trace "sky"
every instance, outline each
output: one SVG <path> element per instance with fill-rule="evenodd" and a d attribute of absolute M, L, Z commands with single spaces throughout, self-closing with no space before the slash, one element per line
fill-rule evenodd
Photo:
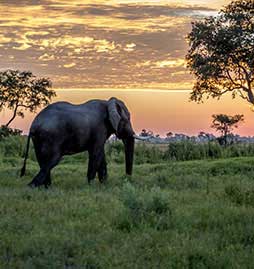
<path fill-rule="evenodd" d="M 254 134 L 252 115 L 249 105 L 238 99 L 233 101 L 228 95 L 220 101 L 210 100 L 201 105 L 189 101 L 189 92 L 192 88 L 194 79 L 186 68 L 184 59 L 188 49 L 186 38 L 191 29 L 191 22 L 210 16 L 216 15 L 221 8 L 231 1 L 225 0 L 218 1 L 204 0 L 185 0 L 181 1 L 161 0 L 134 1 L 130 0 L 30 0 L 0 0 L 0 71 L 8 69 L 30 70 L 36 75 L 50 78 L 58 96 L 53 101 L 63 100 L 75 103 L 81 103 L 94 98 L 106 99 L 115 96 L 125 101 L 131 112 L 134 127 L 137 132 L 144 128 L 152 130 L 156 133 L 163 135 L 168 131 L 191 134 L 196 134 L 200 131 L 211 132 L 211 115 L 216 113 L 245 114 L 245 124 L 238 130 L 241 135 L 250 135 Z M 27 132 L 35 114 L 26 114 L 24 119 L 16 119 L 12 126 L 23 129 Z M 5 122 L 11 114 L 6 110 L 0 113 L 0 122 Z"/>
<path fill-rule="evenodd" d="M 224 5 L 230 1 L 192 0 L 177 1 L 165 0 L 136 1 L 130 0 L 110 0 L 104 1 L 92 0 L 0 0 L 0 70 L 10 68 L 33 71 L 37 75 L 41 75 L 52 78 L 54 88 L 152 88 L 179 89 L 191 87 L 192 79 L 185 67 L 184 58 L 188 48 L 186 40 L 186 36 L 191 28 L 190 22 L 205 16 L 214 15 Z"/>

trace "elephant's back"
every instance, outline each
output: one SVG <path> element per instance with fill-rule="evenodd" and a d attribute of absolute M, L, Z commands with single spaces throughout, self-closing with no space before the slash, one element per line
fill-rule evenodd
<path fill-rule="evenodd" d="M 91 120 L 95 125 L 99 123 L 101 117 L 100 115 L 106 113 L 105 105 L 102 100 L 91 100 L 86 103 L 78 105 L 72 104 L 68 102 L 57 102 L 49 105 L 40 112 L 35 118 L 31 126 L 31 132 L 34 132 L 39 129 L 45 131 L 49 132 L 62 131 L 70 126 L 74 129 L 79 129 L 80 126 L 84 126 L 88 125 Z"/>

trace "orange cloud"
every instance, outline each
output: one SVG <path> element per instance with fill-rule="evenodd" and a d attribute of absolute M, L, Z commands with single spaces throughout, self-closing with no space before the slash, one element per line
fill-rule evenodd
<path fill-rule="evenodd" d="M 184 59 L 187 49 L 185 37 L 190 29 L 190 22 L 203 16 L 215 13 L 219 1 L 189 0 L 180 1 L 152 0 L 141 1 L 125 0 L 93 0 L 42 0 L 38 1 L 16 0 L 9 1 L 4 0 L 0 1 L 0 25 L 1 29 L 0 38 L 0 69 L 11 68 L 28 69 L 37 74 L 50 77 L 56 87 L 83 87 L 96 88 L 100 87 L 107 88 L 149 87 L 164 88 L 171 84 L 178 84 L 180 88 L 183 83 L 191 84 L 192 79 L 185 68 Z M 71 79 L 75 76 L 75 80 Z"/>

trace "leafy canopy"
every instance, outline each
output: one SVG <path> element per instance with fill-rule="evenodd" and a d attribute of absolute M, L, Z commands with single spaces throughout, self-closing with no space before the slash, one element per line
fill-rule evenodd
<path fill-rule="evenodd" d="M 222 136 L 226 137 L 227 135 L 231 134 L 231 133 L 234 128 L 238 128 L 238 124 L 244 121 L 244 115 L 236 114 L 238 115 L 231 116 L 224 114 L 214 114 L 213 116 L 212 114 L 213 120 L 211 127 L 220 132 Z"/>
<path fill-rule="evenodd" d="M 6 125 L 7 127 L 13 121 L 16 116 L 24 117 L 24 110 L 28 110 L 31 112 L 35 112 L 37 108 L 49 104 L 52 97 L 56 96 L 55 91 L 50 89 L 53 86 L 50 80 L 46 78 L 36 78 L 31 72 L 27 71 L 22 72 L 17 70 L 7 70 L 0 73 L 0 111 L 7 108 L 13 111 L 13 115 Z"/>
<path fill-rule="evenodd" d="M 201 102 L 204 96 L 216 98 L 220 98 L 223 94 L 227 92 L 231 93 L 233 98 L 238 95 L 253 105 L 254 101 L 253 89 L 254 83 L 254 0 L 240 0 L 234 1 L 219 12 L 218 16 L 206 18 L 206 19 L 192 23 L 192 30 L 188 37 L 190 48 L 186 56 L 187 66 L 195 76 L 196 80 L 191 95 L 191 100 Z"/>

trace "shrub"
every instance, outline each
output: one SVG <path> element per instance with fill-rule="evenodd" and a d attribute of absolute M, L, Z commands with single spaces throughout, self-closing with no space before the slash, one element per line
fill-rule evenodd
<path fill-rule="evenodd" d="M 175 142 L 169 143 L 168 148 L 164 154 L 164 160 L 185 161 L 191 160 L 212 159 L 222 158 L 239 157 L 245 157 L 254 155 L 254 144 L 249 143 L 245 144 L 244 143 L 234 144 L 224 147 L 220 146 L 218 142 L 198 143 L 193 142 L 189 141 L 183 141 L 179 142 Z"/>
<path fill-rule="evenodd" d="M 106 146 L 106 157 L 109 162 L 117 163 L 119 164 L 124 163 L 124 146 L 122 142 L 120 141 L 116 141 L 118 142 L 107 143 Z"/>
<path fill-rule="evenodd" d="M 0 144 L 0 150 L 5 157 L 21 157 L 23 153 L 25 146 L 25 141 L 24 137 L 20 136 L 9 136 L 1 139 Z"/>
<path fill-rule="evenodd" d="M 126 183 L 124 187 L 121 195 L 123 203 L 125 207 L 123 214 L 119 218 L 117 225 L 118 229 L 129 231 L 133 227 L 138 227 L 143 224 L 148 225 L 154 228 L 159 229 L 168 229 L 171 225 L 171 219 L 172 212 L 169 201 L 168 194 L 157 187 L 150 190 L 140 190 L 130 183 Z"/>
<path fill-rule="evenodd" d="M 207 158 L 207 153 L 206 145 L 202 144 L 199 144 L 188 141 L 184 141 L 180 142 L 176 142 L 170 143 L 169 142 L 168 149 L 165 153 L 164 157 L 167 159 L 179 161 L 194 160 Z"/>
<path fill-rule="evenodd" d="M 22 130 L 16 129 L 12 129 L 4 125 L 3 124 L 0 128 L 0 139 L 1 141 L 4 137 L 13 136 L 20 136 L 22 134 Z"/>
<path fill-rule="evenodd" d="M 244 189 L 237 185 L 230 185 L 226 186 L 224 191 L 225 191 L 226 196 L 233 202 L 239 205 L 241 205 L 254 206 L 254 189 Z"/>
<path fill-rule="evenodd" d="M 151 163 L 157 163 L 163 160 L 163 156 L 164 154 L 163 152 L 158 146 L 154 145 L 152 146 L 148 144 L 142 143 L 137 143 L 135 147 L 135 157 L 134 155 L 135 162 L 136 164 Z"/>

